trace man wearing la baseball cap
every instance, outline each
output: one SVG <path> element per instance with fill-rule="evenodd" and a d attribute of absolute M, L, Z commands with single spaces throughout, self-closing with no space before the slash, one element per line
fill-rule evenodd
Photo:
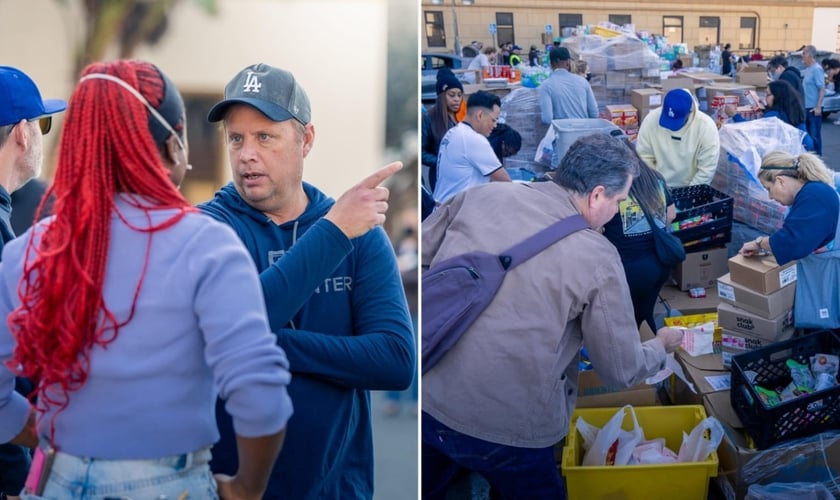
<path fill-rule="evenodd" d="M 11 224 L 11 194 L 40 173 L 43 156 L 43 143 L 42 134 L 49 132 L 51 125 L 51 115 L 66 109 L 67 102 L 56 99 L 44 100 L 32 79 L 19 69 L 0 65 L 0 253 L 5 243 L 15 237 Z M 18 496 L 23 489 L 30 462 L 28 450 L 12 444 L 1 444 L 0 449 L 0 491 L 7 496 Z M 20 392 L 26 394 L 32 386 L 26 379 L 17 379 L 16 385 Z"/>
<path fill-rule="evenodd" d="M 368 499 L 373 497 L 373 449 L 370 389 L 403 390 L 411 384 L 417 361 L 413 331 L 394 251 L 381 225 L 387 205 L 388 189 L 377 186 L 401 166 L 396 161 L 366 178 L 335 201 L 310 184 L 302 181 L 303 163 L 313 145 L 315 136 L 309 99 L 299 81 L 289 71 L 264 64 L 254 64 L 240 71 L 225 87 L 224 99 L 210 109 L 208 120 L 223 123 L 233 181 L 218 191 L 213 199 L 199 206 L 207 214 L 230 225 L 243 241 L 260 272 L 270 324 L 287 356 L 294 376 L 288 389 L 294 408 L 282 450 L 273 466 L 264 498 L 317 498 Z M 255 459 L 246 449 L 237 451 L 231 421 L 220 400 L 216 413 L 221 438 L 212 451 L 211 469 L 218 474 L 236 474 L 238 460 Z M 270 468 L 275 457 L 263 457 Z"/>
<path fill-rule="evenodd" d="M 669 91 L 665 96 L 662 107 L 652 109 L 642 122 L 637 138 L 636 149 L 643 160 L 662 174 L 669 188 L 710 183 L 717 167 L 720 151 L 720 141 L 717 127 L 711 117 L 699 111 L 693 95 L 688 89 L 677 88 Z"/>

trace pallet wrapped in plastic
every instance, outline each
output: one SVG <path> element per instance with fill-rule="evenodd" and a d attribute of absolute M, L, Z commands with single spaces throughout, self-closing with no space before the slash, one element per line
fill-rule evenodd
<path fill-rule="evenodd" d="M 711 186 L 733 198 L 733 219 L 768 234 L 780 228 L 788 209 L 775 201 L 770 199 L 765 188 L 759 182 L 757 176 L 762 157 L 770 152 L 780 150 L 797 156 L 805 151 L 801 143 L 804 132 L 783 122 L 777 118 L 771 117 L 736 123 L 726 123 L 720 128 L 721 154 L 717 169 L 712 181 Z"/>

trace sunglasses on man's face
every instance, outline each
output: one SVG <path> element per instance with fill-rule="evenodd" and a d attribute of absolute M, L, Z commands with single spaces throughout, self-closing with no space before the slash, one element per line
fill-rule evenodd
<path fill-rule="evenodd" d="M 39 119 L 38 122 L 42 135 L 46 135 L 51 129 L 52 121 L 52 116 L 47 116 Z"/>
<path fill-rule="evenodd" d="M 51 130 L 52 118 L 51 116 L 47 116 L 38 119 L 38 123 L 40 131 L 41 131 L 42 135 L 45 135 Z M 11 124 L 8 129 L 8 133 L 12 133 L 11 132 L 17 124 Z"/>

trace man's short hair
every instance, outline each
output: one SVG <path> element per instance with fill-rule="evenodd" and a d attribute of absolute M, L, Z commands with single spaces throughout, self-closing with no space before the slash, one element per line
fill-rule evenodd
<path fill-rule="evenodd" d="M 469 96 L 467 103 L 467 109 L 470 110 L 476 108 L 485 108 L 491 111 L 495 105 L 501 107 L 501 99 L 497 95 L 484 91 L 477 91 Z"/>
<path fill-rule="evenodd" d="M 569 51 L 566 47 L 555 47 L 550 50 L 549 55 L 550 62 L 553 63 L 561 61 L 566 61 L 571 60 L 571 55 Z"/>
<path fill-rule="evenodd" d="M 554 177 L 554 182 L 581 195 L 589 194 L 599 185 L 604 186 L 607 196 L 614 196 L 626 187 L 629 175 L 634 178 L 640 173 L 638 159 L 624 140 L 600 132 L 581 137 L 574 142 L 562 159 Z"/>
<path fill-rule="evenodd" d="M 770 59 L 767 65 L 768 69 L 772 70 L 780 67 L 787 68 L 789 64 L 787 58 L 781 55 L 776 55 Z"/>
<path fill-rule="evenodd" d="M 813 45 L 806 45 L 803 49 L 803 55 L 807 54 L 811 57 L 814 58 L 816 55 L 817 50 L 815 46 Z"/>

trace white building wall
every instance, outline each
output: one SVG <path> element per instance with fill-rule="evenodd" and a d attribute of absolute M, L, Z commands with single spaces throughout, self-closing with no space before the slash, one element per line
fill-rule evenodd
<path fill-rule="evenodd" d="M 384 129 L 386 76 L 387 2 L 380 0 L 219 0 L 219 14 L 209 16 L 192 0 L 182 0 L 174 8 L 166 35 L 155 47 L 140 47 L 134 56 L 154 63 L 163 69 L 183 92 L 216 93 L 221 97 L 224 86 L 239 70 L 252 63 L 263 62 L 292 71 L 309 94 L 316 133 L 316 143 L 305 164 L 304 177 L 335 197 L 364 175 L 387 161 L 382 156 Z M 32 76 L 45 97 L 68 98 L 73 88 L 72 55 L 81 34 L 79 0 L 70 0 L 65 8 L 54 0 L 0 0 L 0 64 L 19 67 Z"/>
<path fill-rule="evenodd" d="M 840 52 L 838 44 L 838 29 L 840 29 L 840 8 L 815 8 L 814 13 L 812 39 L 811 43 L 819 50 L 836 52 Z"/>

